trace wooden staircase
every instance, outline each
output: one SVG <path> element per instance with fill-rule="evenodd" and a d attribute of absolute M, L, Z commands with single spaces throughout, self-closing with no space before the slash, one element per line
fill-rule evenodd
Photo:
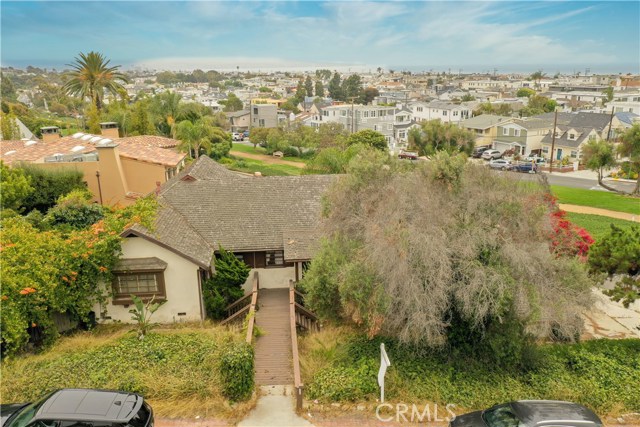
<path fill-rule="evenodd" d="M 246 341 L 252 344 L 254 329 L 257 325 L 262 334 L 256 338 L 254 347 L 255 355 L 255 381 L 257 385 L 286 385 L 295 384 L 297 408 L 301 408 L 304 387 L 301 380 L 297 338 L 298 330 L 315 331 L 319 330 L 319 323 L 317 317 L 304 306 L 304 296 L 296 290 L 292 280 L 288 288 L 260 289 L 257 271 L 254 276 L 254 283 L 252 292 L 227 307 L 228 318 L 221 323 L 237 328 L 246 321 L 247 330 L 246 335 Z"/>
<path fill-rule="evenodd" d="M 256 338 L 255 345 L 255 380 L 257 385 L 287 385 L 293 383 L 291 360 L 292 352 L 289 313 L 289 289 L 284 288 L 280 289 L 263 289 L 259 291 L 258 300 L 258 308 L 256 312 L 256 324 L 264 334 Z"/>

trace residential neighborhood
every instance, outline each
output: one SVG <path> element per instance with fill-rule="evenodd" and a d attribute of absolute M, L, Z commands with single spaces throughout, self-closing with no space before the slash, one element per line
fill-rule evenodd
<path fill-rule="evenodd" d="M 582 2 L 304 1 L 65 2 L 29 1 L 0 3 L 2 47 L 0 58 L 0 427 L 150 427 L 269 426 L 625 427 L 640 427 L 640 3 Z"/>

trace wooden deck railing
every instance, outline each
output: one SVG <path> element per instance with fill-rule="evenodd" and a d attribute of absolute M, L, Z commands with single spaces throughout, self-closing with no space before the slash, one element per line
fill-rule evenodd
<path fill-rule="evenodd" d="M 254 271 L 254 279 L 250 306 L 248 315 L 248 319 L 246 339 L 247 343 L 251 344 L 253 338 L 253 334 L 255 322 L 255 315 L 258 297 L 259 289 L 259 278 L 258 271 Z"/>
<path fill-rule="evenodd" d="M 289 284 L 290 322 L 292 345 L 292 352 L 294 379 L 294 384 L 296 395 L 296 406 L 297 410 L 302 410 L 304 387 L 301 378 L 297 336 L 297 329 L 300 327 L 308 331 L 315 331 L 319 330 L 319 323 L 316 315 L 303 306 L 304 302 L 304 295 L 295 289 L 294 282 L 290 279 Z"/>
<path fill-rule="evenodd" d="M 296 305 L 296 296 L 293 281 L 289 280 L 289 296 L 290 318 L 290 322 L 292 346 L 292 360 L 294 376 L 294 386 L 296 397 L 296 409 L 301 411 L 302 407 L 304 387 L 301 378 L 297 336 Z"/>
<path fill-rule="evenodd" d="M 252 339 L 255 320 L 255 311 L 257 302 L 259 287 L 259 279 L 258 272 L 254 271 L 252 292 L 239 299 L 225 308 L 228 317 L 220 323 L 224 325 L 239 327 L 243 324 L 244 320 L 248 318 L 247 333 L 246 341 L 250 343 Z"/>

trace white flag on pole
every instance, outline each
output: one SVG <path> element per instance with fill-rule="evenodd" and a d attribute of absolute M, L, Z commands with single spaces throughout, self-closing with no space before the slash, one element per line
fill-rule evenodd
<path fill-rule="evenodd" d="M 388 356 L 385 349 L 384 343 L 381 343 L 380 350 L 381 348 L 381 359 L 380 368 L 378 374 L 378 384 L 381 390 L 381 403 L 385 402 L 384 401 L 384 380 L 387 368 L 387 367 L 391 366 Z"/>

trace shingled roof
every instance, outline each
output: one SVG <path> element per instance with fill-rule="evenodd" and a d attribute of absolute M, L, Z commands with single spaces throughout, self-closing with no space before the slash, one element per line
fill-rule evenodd
<path fill-rule="evenodd" d="M 210 262 L 213 251 L 220 245 L 234 252 L 243 252 L 284 249 L 283 236 L 295 229 L 298 237 L 317 228 L 320 217 L 322 195 L 336 179 L 335 175 L 247 177 L 232 172 L 206 156 L 201 156 L 190 168 L 163 185 L 158 197 L 162 203 L 153 234 L 136 224 L 131 231 L 153 238 L 163 245 L 194 260 Z M 309 249 L 300 249 L 300 253 L 309 254 Z M 305 246 L 310 247 L 309 241 L 305 241 Z"/>

